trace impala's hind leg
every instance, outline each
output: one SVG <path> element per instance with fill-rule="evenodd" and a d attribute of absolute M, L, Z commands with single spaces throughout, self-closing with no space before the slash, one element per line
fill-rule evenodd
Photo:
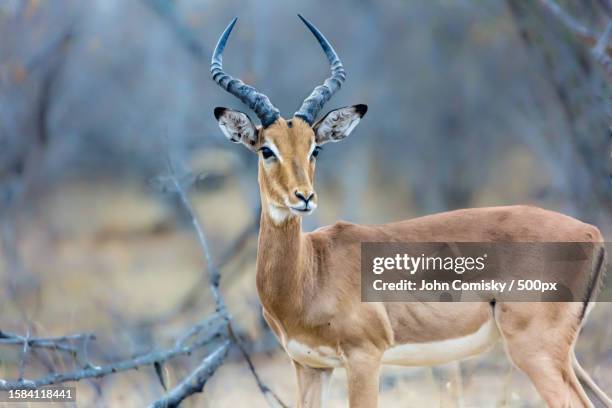
<path fill-rule="evenodd" d="M 575 355 L 573 357 L 573 366 L 577 376 L 581 384 L 593 393 L 588 396 L 597 402 L 596 407 L 608 408 L 612 408 L 612 399 L 605 394 L 603 390 L 597 385 L 586 371 L 582 368 L 577 359 Z"/>
<path fill-rule="evenodd" d="M 582 303 L 500 303 L 495 310 L 496 320 L 504 340 L 507 352 L 513 363 L 529 377 L 537 390 L 548 406 L 554 408 L 572 408 L 593 407 L 577 378 L 572 365 L 573 347 L 579 328 Z"/>

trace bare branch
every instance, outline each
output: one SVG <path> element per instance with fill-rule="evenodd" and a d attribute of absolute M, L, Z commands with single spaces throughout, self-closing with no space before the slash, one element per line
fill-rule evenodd
<path fill-rule="evenodd" d="M 202 392 L 204 385 L 222 363 L 227 355 L 231 341 L 227 340 L 203 360 L 201 364 L 188 376 L 163 397 L 149 406 L 151 408 L 170 408 L 177 407 L 185 399 L 195 393 Z"/>
<path fill-rule="evenodd" d="M 85 340 L 86 338 L 91 339 L 95 339 L 94 335 L 90 333 L 84 333 L 55 337 L 28 337 L 5 331 L 0 331 L 0 345 L 24 345 L 27 341 L 29 348 L 43 348 L 55 350 L 59 350 L 75 354 L 79 350 L 72 343 Z"/>
<path fill-rule="evenodd" d="M 602 64 L 608 74 L 612 75 L 612 59 L 606 50 L 609 40 L 612 35 L 612 20 L 607 24 L 606 28 L 600 37 L 592 51 L 593 57 L 601 64 Z"/>
<path fill-rule="evenodd" d="M 596 53 L 601 54 L 605 53 L 605 50 L 607 45 L 609 41 L 609 39 L 612 34 L 612 21 L 611 21 L 607 24 L 606 28 L 600 37 L 596 45 L 593 50 Z"/>
<path fill-rule="evenodd" d="M 540 3 L 558 20 L 567 28 L 589 46 L 593 47 L 592 52 L 594 58 L 603 66 L 607 73 L 612 75 L 612 58 L 610 55 L 612 52 L 612 48 L 609 43 L 609 39 L 612 33 L 612 21 L 608 24 L 602 35 L 598 36 L 597 33 L 581 23 L 573 17 L 562 8 L 553 0 L 540 0 Z"/>
<path fill-rule="evenodd" d="M 209 281 L 208 274 L 202 273 L 179 303 L 170 310 L 155 319 L 141 321 L 139 325 L 146 326 L 158 325 L 169 321 L 178 315 L 182 314 L 195 307 L 201 297 L 202 289 L 209 285 Z M 217 264 L 217 269 L 220 270 L 236 258 L 252 237 L 256 235 L 259 229 L 259 222 L 260 206 L 258 206 L 254 212 L 252 221 L 245 227 L 225 250 L 221 255 Z"/>
<path fill-rule="evenodd" d="M 229 246 L 224 251 L 216 265 L 218 270 L 220 270 L 237 257 L 237 256 L 246 245 L 252 237 L 256 235 L 259 229 L 259 222 L 260 206 L 257 206 L 253 214 L 252 221 L 243 229 Z M 202 273 L 198 279 L 191 287 L 188 292 L 178 304 L 169 311 L 155 320 L 147 321 L 140 323 L 146 326 L 165 322 L 171 319 L 175 316 L 185 312 L 194 307 L 201 297 L 202 288 L 209 284 L 208 274 Z"/>
<path fill-rule="evenodd" d="M 553 15 L 576 35 L 584 39 L 587 39 L 592 41 L 596 38 L 596 34 L 588 28 L 579 22 L 575 19 L 558 5 L 554 0 L 540 0 L 541 4 L 543 4 L 548 11 Z"/>
<path fill-rule="evenodd" d="M 226 318 L 226 316 L 218 314 L 213 314 L 191 328 L 176 340 L 175 345 L 176 347 L 180 347 L 186 345 L 191 338 L 196 336 L 204 330 L 209 328 L 215 325 L 217 320 L 221 317 Z"/>
<path fill-rule="evenodd" d="M 126 360 L 102 366 L 94 366 L 90 364 L 85 368 L 65 373 L 52 373 L 44 377 L 33 380 L 23 379 L 15 381 L 0 380 L 0 390 L 6 390 L 24 388 L 36 388 L 48 385 L 74 381 L 78 381 L 89 378 L 97 378 L 112 374 L 137 368 L 142 366 L 153 365 L 156 363 L 162 363 L 175 357 L 182 355 L 188 355 L 200 348 L 208 344 L 216 338 L 227 336 L 226 327 L 227 323 L 226 316 L 221 314 L 216 314 L 216 319 L 208 325 L 200 327 L 208 330 L 200 335 L 202 336 L 188 345 L 180 344 L 166 350 L 156 351 L 145 354 Z"/>
<path fill-rule="evenodd" d="M 29 350 L 29 340 L 31 337 L 31 333 L 29 328 L 26 335 L 26 336 L 24 340 L 22 350 L 19 367 L 19 380 L 22 380 L 24 376 L 26 361 L 27 361 L 27 357 Z"/>
<path fill-rule="evenodd" d="M 250 371 L 254 378 L 260 391 L 266 399 L 270 406 L 270 401 L 268 401 L 268 397 L 270 397 L 274 400 L 283 408 L 288 408 L 288 405 L 285 404 L 276 393 L 269 388 L 261 379 L 259 375 L 256 370 L 251 358 L 240 338 L 236 335 L 230 325 L 230 334 L 235 343 L 239 349 L 248 366 Z"/>
<path fill-rule="evenodd" d="M 595 47 L 600 38 L 595 31 L 584 25 L 577 20 L 562 8 L 553 0 L 539 0 L 546 10 L 566 27 L 574 34 L 580 38 L 583 42 L 592 47 Z M 612 52 L 612 48 L 608 43 L 604 43 L 604 51 L 608 53 Z"/>
<path fill-rule="evenodd" d="M 167 157 L 168 170 L 170 174 L 170 179 L 174 186 L 183 207 L 190 217 L 192 225 L 196 232 L 198 240 L 206 261 L 210 287 L 216 305 L 217 311 L 225 310 L 225 305 L 219 291 L 220 273 L 212 259 L 210 249 L 204 231 L 199 221 L 184 189 L 180 182 L 170 157 Z"/>

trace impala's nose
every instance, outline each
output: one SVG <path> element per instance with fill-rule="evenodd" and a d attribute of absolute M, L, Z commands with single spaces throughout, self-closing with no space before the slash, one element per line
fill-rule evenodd
<path fill-rule="evenodd" d="M 313 190 L 297 189 L 293 191 L 295 196 L 299 199 L 297 203 L 289 203 L 288 205 L 294 214 L 304 215 L 312 213 L 317 207 L 316 200 L 316 194 Z"/>
<path fill-rule="evenodd" d="M 297 189 L 294 193 L 296 197 L 303 201 L 305 205 L 306 209 L 307 208 L 310 201 L 313 197 L 314 197 L 315 193 L 311 191 L 306 193 L 298 190 Z"/>

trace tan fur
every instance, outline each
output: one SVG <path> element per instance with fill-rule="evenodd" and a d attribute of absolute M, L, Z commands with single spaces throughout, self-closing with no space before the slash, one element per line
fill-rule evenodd
<path fill-rule="evenodd" d="M 414 344 L 433 344 L 472 335 L 487 323 L 493 322 L 499 331 L 511 360 L 529 376 L 542 397 L 550 407 L 586 407 L 591 405 L 575 374 L 572 364 L 573 349 L 581 324 L 582 303 L 499 303 L 493 308 L 487 303 L 361 303 L 360 298 L 360 242 L 408 242 L 454 241 L 463 242 L 551 242 L 582 241 L 599 243 L 604 240 L 597 228 L 561 214 L 529 206 L 499 207 L 459 210 L 383 225 L 356 225 L 342 221 L 307 234 L 301 231 L 301 217 L 290 212 L 285 205 L 293 201 L 294 190 L 313 191 L 315 162 L 308 157 L 314 138 L 313 130 L 303 121 L 293 118 L 291 128 L 283 118 L 266 129 L 259 129 L 257 145 L 269 142 L 275 145 L 283 159 L 273 163 L 259 162 L 259 180 L 262 208 L 257 265 L 257 288 L 266 320 L 287 352 L 299 361 L 294 360 L 300 392 L 299 407 L 320 407 L 323 403 L 324 388 L 336 360 L 347 369 L 350 407 L 377 407 L 379 365 L 386 350 L 399 345 Z M 589 271 L 585 271 L 585 279 L 589 278 Z"/>
<path fill-rule="evenodd" d="M 266 143 L 271 143 L 279 149 L 282 163 L 275 163 L 264 169 L 266 165 L 262 160 L 259 164 L 259 181 L 262 200 L 267 209 L 269 205 L 284 207 L 287 200 L 298 206 L 298 200 L 294 195 L 295 190 L 304 193 L 313 192 L 315 161 L 310 160 L 309 154 L 314 141 L 314 132 L 305 122 L 299 119 L 292 119 L 290 128 L 285 120 L 281 118 L 264 130 L 259 130 L 258 146 L 262 146 Z M 316 194 L 312 201 L 315 205 L 317 201 Z"/>

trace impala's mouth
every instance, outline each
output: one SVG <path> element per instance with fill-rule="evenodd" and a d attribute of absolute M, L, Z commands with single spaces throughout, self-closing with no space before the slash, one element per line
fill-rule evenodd
<path fill-rule="evenodd" d="M 311 203 L 307 203 L 307 204 L 300 206 L 289 206 L 290 211 L 294 214 L 301 215 L 308 215 L 312 213 L 316 208 L 316 204 Z"/>

